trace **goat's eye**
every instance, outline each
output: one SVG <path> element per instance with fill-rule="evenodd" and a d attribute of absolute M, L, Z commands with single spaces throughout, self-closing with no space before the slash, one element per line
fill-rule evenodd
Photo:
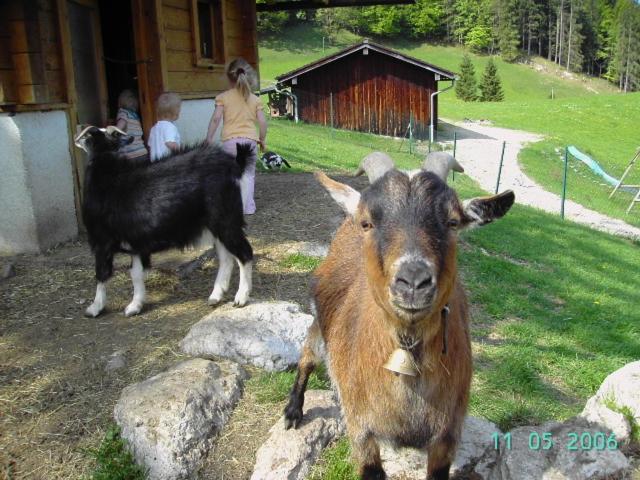
<path fill-rule="evenodd" d="M 447 223 L 447 226 L 451 228 L 457 228 L 459 225 L 459 220 L 455 219 L 449 219 Z"/>
<path fill-rule="evenodd" d="M 367 231 L 372 229 L 373 227 L 372 223 L 369 222 L 365 220 L 361 221 L 361 226 L 364 231 Z"/>

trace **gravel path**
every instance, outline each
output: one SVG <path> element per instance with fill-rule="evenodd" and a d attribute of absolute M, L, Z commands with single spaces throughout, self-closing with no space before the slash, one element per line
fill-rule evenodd
<path fill-rule="evenodd" d="M 531 133 L 494 127 L 479 123 L 460 122 L 453 124 L 457 133 L 457 148 L 456 155 L 460 160 L 467 174 L 478 182 L 483 189 L 491 192 L 495 191 L 500 155 L 503 141 L 507 141 L 500 183 L 500 190 L 512 189 L 515 193 L 517 202 L 544 210 L 559 215 L 561 199 L 558 195 L 548 192 L 523 173 L 517 161 L 518 153 L 526 143 L 540 141 L 544 137 Z M 601 231 L 638 240 L 640 239 L 640 229 L 630 225 L 620 220 L 609 217 L 584 207 L 568 199 L 565 204 L 565 217 L 576 222 Z"/>

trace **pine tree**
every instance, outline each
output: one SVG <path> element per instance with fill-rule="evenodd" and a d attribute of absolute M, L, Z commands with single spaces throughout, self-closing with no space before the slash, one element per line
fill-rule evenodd
<path fill-rule="evenodd" d="M 481 80 L 480 86 L 479 87 L 481 92 L 480 101 L 502 101 L 504 98 L 504 93 L 502 88 L 501 81 L 498 75 L 497 68 L 492 58 L 490 58 L 487 64 Z"/>
<path fill-rule="evenodd" d="M 458 81 L 456 82 L 455 91 L 457 97 L 464 101 L 475 101 L 477 98 L 477 90 L 474 67 L 469 56 L 465 54 L 460 66 L 460 76 Z"/>

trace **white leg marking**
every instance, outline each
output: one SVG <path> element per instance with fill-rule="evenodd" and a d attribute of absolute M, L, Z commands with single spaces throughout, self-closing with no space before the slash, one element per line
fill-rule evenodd
<path fill-rule="evenodd" d="M 139 314 L 142 309 L 146 295 L 146 291 L 144 282 L 145 278 L 145 272 L 140 257 L 136 255 L 132 255 L 132 266 L 130 271 L 134 292 L 133 298 L 129 305 L 125 308 L 124 315 L 128 317 Z"/>
<path fill-rule="evenodd" d="M 238 290 L 236 294 L 234 302 L 234 306 L 241 307 L 245 306 L 249 298 L 251 292 L 252 286 L 252 262 L 248 261 L 246 264 L 242 264 L 239 260 L 236 259 L 240 269 L 240 277 Z"/>
<path fill-rule="evenodd" d="M 233 256 L 220 241 L 216 237 L 215 242 L 219 265 L 219 266 L 213 290 L 208 300 L 209 305 L 215 305 L 221 302 L 225 294 L 229 287 L 232 272 L 234 267 Z"/>
<path fill-rule="evenodd" d="M 92 304 L 85 310 L 85 316 L 96 317 L 101 313 L 104 308 L 106 304 L 106 283 L 98 282 L 97 285 L 95 298 Z"/>

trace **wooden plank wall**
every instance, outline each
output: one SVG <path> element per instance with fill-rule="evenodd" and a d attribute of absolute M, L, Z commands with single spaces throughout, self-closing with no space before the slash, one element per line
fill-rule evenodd
<path fill-rule="evenodd" d="M 0 67 L 2 71 L 3 85 L 7 83 L 10 100 L 21 105 L 36 104 L 54 104 L 66 101 L 65 80 L 61 54 L 59 28 L 55 0 L 31 0 L 22 2 L 14 0 L 9 2 L 3 2 L 2 23 L 6 22 L 5 27 L 0 26 L 0 38 L 7 27 L 9 35 L 8 50 L 0 52 Z M 11 63 L 7 63 L 7 52 Z"/>
<path fill-rule="evenodd" d="M 299 100 L 299 117 L 306 121 L 327 125 L 331 124 L 330 94 L 333 93 L 333 104 L 334 126 L 341 128 L 394 136 L 402 136 L 406 134 L 411 113 L 413 117 L 413 133 L 418 138 L 428 138 L 430 115 L 430 95 L 436 87 L 434 74 L 409 64 L 372 51 L 365 55 L 360 51 L 298 77 L 298 85 L 292 87 Z"/>
<path fill-rule="evenodd" d="M 15 90 L 14 79 L 14 69 L 9 46 L 10 42 L 9 17 L 9 2 L 0 2 L 0 104 L 9 104 L 17 102 L 17 94 Z"/>
<path fill-rule="evenodd" d="M 195 47 L 192 33 L 191 10 L 191 0 L 162 0 L 162 15 L 166 53 L 167 89 L 179 93 L 185 98 L 211 98 L 228 87 L 224 73 L 224 64 L 207 67 L 195 66 Z M 244 57 L 257 69 L 258 60 L 255 21 L 256 21 L 255 2 L 251 0 L 223 0 L 223 18 L 225 62 L 240 56 Z"/>

